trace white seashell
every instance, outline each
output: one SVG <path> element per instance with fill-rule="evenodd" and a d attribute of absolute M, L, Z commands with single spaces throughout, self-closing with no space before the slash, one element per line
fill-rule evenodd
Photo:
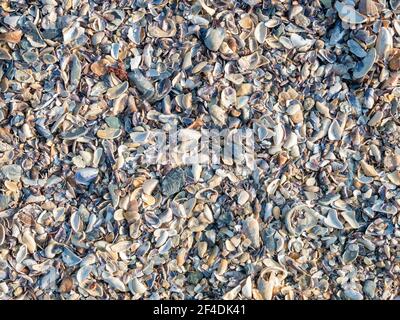
<path fill-rule="evenodd" d="M 329 210 L 328 213 L 327 217 L 325 217 L 324 216 L 323 221 L 326 226 L 341 230 L 342 229 L 344 228 L 343 224 L 341 222 L 338 217 L 337 212 L 336 210 Z"/>
<path fill-rule="evenodd" d="M 361 160 L 360 163 L 362 169 L 365 175 L 369 177 L 376 177 L 380 175 L 378 173 L 373 166 L 368 164 L 365 160 Z"/>
<path fill-rule="evenodd" d="M 167 230 L 162 230 L 161 233 L 156 242 L 155 247 L 158 248 L 165 244 L 165 243 L 167 240 L 169 236 L 169 234 Z"/>
<path fill-rule="evenodd" d="M 103 277 L 104 281 L 108 283 L 110 287 L 111 287 L 115 290 L 123 292 L 126 292 L 127 290 L 125 285 L 121 280 L 116 277 L 110 276 L 106 276 L 108 277 Z"/>
<path fill-rule="evenodd" d="M 227 108 L 231 106 L 236 104 L 236 90 L 231 87 L 226 87 L 228 88 L 224 88 L 221 93 L 221 106 Z"/>
<path fill-rule="evenodd" d="M 75 212 L 71 214 L 70 221 L 72 229 L 77 233 L 78 233 L 81 226 L 81 222 L 80 215 L 78 211 L 75 211 Z"/>
<path fill-rule="evenodd" d="M 15 257 L 17 264 L 22 263 L 23 259 L 24 261 L 27 255 L 27 249 L 26 245 L 21 245 Z"/>
<path fill-rule="evenodd" d="M 202 170 L 202 166 L 198 164 L 193 164 L 192 167 L 192 173 L 194 181 L 194 182 L 198 182 L 201 176 Z"/>
<path fill-rule="evenodd" d="M 1 223 L 0 225 L 0 246 L 4 243 L 5 237 L 5 232 L 6 232 L 4 227 Z"/>
<path fill-rule="evenodd" d="M 147 287 L 140 281 L 135 277 L 133 277 L 128 283 L 128 287 L 132 294 L 137 294 L 142 295 L 147 291 Z"/>
<path fill-rule="evenodd" d="M 280 145 L 283 141 L 285 135 L 285 131 L 283 125 L 281 124 L 279 124 L 275 126 L 275 131 L 274 129 L 275 134 L 273 138 L 274 145 Z"/>
<path fill-rule="evenodd" d="M 89 265 L 87 265 L 82 267 L 77 271 L 76 278 L 78 282 L 80 286 L 82 284 L 89 278 L 91 272 L 92 272 L 93 267 Z"/>
<path fill-rule="evenodd" d="M 265 22 L 260 22 L 256 27 L 254 31 L 254 36 L 258 43 L 263 44 L 266 38 L 268 28 Z"/>
<path fill-rule="evenodd" d="M 297 145 L 297 135 L 295 133 L 291 132 L 288 137 L 285 143 L 284 143 L 283 147 L 288 150 Z"/>
<path fill-rule="evenodd" d="M 26 245 L 27 248 L 30 253 L 32 253 L 36 252 L 36 243 L 34 238 L 31 233 L 27 228 L 23 233 L 22 236 L 21 242 Z"/>
<path fill-rule="evenodd" d="M 251 299 L 252 297 L 252 283 L 250 275 L 249 277 L 247 277 L 241 291 L 244 297 L 248 299 Z"/>
<path fill-rule="evenodd" d="M 252 244 L 255 248 L 259 248 L 260 246 L 260 230 L 258 221 L 253 217 L 251 216 L 247 218 L 246 219 L 243 224 L 243 230 L 246 236 L 252 243 Z"/>
<path fill-rule="evenodd" d="M 346 222 L 354 229 L 358 229 L 360 226 L 356 219 L 354 211 L 342 211 L 341 214 Z"/>
<path fill-rule="evenodd" d="M 382 27 L 379 32 L 378 35 L 376 42 L 376 52 L 378 56 L 379 57 L 383 58 L 387 58 L 390 52 L 393 47 L 393 37 L 391 32 L 388 28 Z"/>
<path fill-rule="evenodd" d="M 376 60 L 377 53 L 375 48 L 371 48 L 367 54 L 363 59 L 361 62 L 359 62 L 353 70 L 353 78 L 355 79 L 359 79 L 363 77 L 370 71 Z"/>
<path fill-rule="evenodd" d="M 333 141 L 337 141 L 341 140 L 342 134 L 342 128 L 339 124 L 339 122 L 335 119 L 334 119 L 331 124 L 328 131 L 328 136 L 329 140 Z"/>
<path fill-rule="evenodd" d="M 250 196 L 245 190 L 243 190 L 239 193 L 238 198 L 238 200 L 237 201 L 239 205 L 243 206 L 248 200 Z"/>
<path fill-rule="evenodd" d="M 150 179 L 148 180 L 147 180 L 143 183 L 142 188 L 143 192 L 148 195 L 151 195 L 156 186 L 157 186 L 159 181 L 156 179 Z"/>
<path fill-rule="evenodd" d="M 210 111 L 211 117 L 215 124 L 222 126 L 226 123 L 227 119 L 227 114 L 224 109 L 216 105 L 212 105 L 211 107 L 210 105 Z"/>
<path fill-rule="evenodd" d="M 212 28 L 208 29 L 204 39 L 204 43 L 209 50 L 214 51 L 218 51 L 225 37 L 225 30 L 222 28 L 217 28 L 215 29 Z"/>
<path fill-rule="evenodd" d="M 398 171 L 394 171 L 394 172 L 387 174 L 387 176 L 390 181 L 391 182 L 397 186 L 400 186 L 400 172 Z"/>
<path fill-rule="evenodd" d="M 314 42 L 313 40 L 309 39 L 305 39 L 297 34 L 293 33 L 290 37 L 290 40 L 292 44 L 295 48 L 299 48 L 307 46 L 311 46 Z"/>
<path fill-rule="evenodd" d="M 178 133 L 178 137 L 180 141 L 186 141 L 195 140 L 199 140 L 201 136 L 201 132 L 191 129 L 180 129 Z"/>
<path fill-rule="evenodd" d="M 268 267 L 261 272 L 257 282 L 258 289 L 262 295 L 265 300 L 272 300 L 273 296 L 273 290 L 274 288 L 278 283 L 276 276 L 275 271 L 270 271 Z"/>
<path fill-rule="evenodd" d="M 240 292 L 241 288 L 241 286 L 239 285 L 237 286 L 231 290 L 229 291 L 223 296 L 223 300 L 231 300 L 235 299 L 239 292 Z"/>
<path fill-rule="evenodd" d="M 335 8 L 337 11 L 339 16 L 342 21 L 351 24 L 359 24 L 363 23 L 367 21 L 367 17 L 366 17 L 358 12 L 354 7 L 343 3 L 339 1 L 335 1 Z"/>

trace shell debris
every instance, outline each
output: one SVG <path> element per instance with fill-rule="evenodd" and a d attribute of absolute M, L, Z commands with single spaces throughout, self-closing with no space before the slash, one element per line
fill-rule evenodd
<path fill-rule="evenodd" d="M 39 299 L 75 300 L 80 299 L 195 299 L 338 300 L 399 299 L 400 277 L 400 1 L 354 0 L 289 1 L 231 0 L 167 1 L 2 0 L 0 19 L 0 300 Z"/>

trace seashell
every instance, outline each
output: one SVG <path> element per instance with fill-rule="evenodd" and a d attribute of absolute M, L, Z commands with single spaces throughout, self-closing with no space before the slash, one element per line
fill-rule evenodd
<path fill-rule="evenodd" d="M 107 139 L 111 140 L 116 139 L 122 134 L 122 130 L 121 129 L 109 128 L 105 128 L 107 129 L 98 130 L 96 134 L 100 139 Z"/>
<path fill-rule="evenodd" d="M 367 53 L 360 45 L 360 44 L 352 39 L 351 39 L 347 41 L 347 45 L 349 48 L 350 52 L 354 54 L 355 55 L 360 58 L 364 58 L 367 54 Z"/>
<path fill-rule="evenodd" d="M 152 83 L 145 77 L 143 75 L 139 69 L 134 69 L 133 71 L 128 73 L 128 78 L 139 91 L 144 99 L 148 99 L 152 97 L 155 93 L 155 89 Z"/>
<path fill-rule="evenodd" d="M 185 183 L 185 174 L 182 168 L 177 168 L 170 171 L 169 171 L 162 181 L 161 186 L 161 190 L 163 194 L 167 197 L 168 197 L 180 191 L 183 187 Z"/>
<path fill-rule="evenodd" d="M 400 1 L 398 0 L 389 0 L 390 5 L 393 10 L 398 10 L 400 6 Z"/>
<path fill-rule="evenodd" d="M 212 28 L 208 29 L 204 37 L 204 43 L 207 48 L 212 51 L 218 51 L 224 40 L 225 36 L 225 31 L 224 29 L 220 27 L 221 28 Z"/>
<path fill-rule="evenodd" d="M 256 52 L 249 55 L 241 57 L 238 61 L 239 69 L 239 70 L 245 72 L 243 71 L 254 70 L 259 65 L 260 61 L 260 57 L 258 52 Z"/>
<path fill-rule="evenodd" d="M 6 49 L 0 47 L 0 61 L 3 60 L 12 60 L 12 56 L 10 55 Z"/>
<path fill-rule="evenodd" d="M 341 222 L 338 217 L 337 212 L 336 210 L 329 210 L 328 213 L 327 217 L 325 217 L 323 218 L 323 222 L 326 226 L 341 230 L 345 227 L 343 225 Z"/>
<path fill-rule="evenodd" d="M 363 291 L 367 297 L 368 296 L 370 299 L 374 299 L 375 298 L 376 290 L 376 286 L 377 288 L 375 281 L 371 280 L 366 280 L 364 283 L 363 287 Z"/>
<path fill-rule="evenodd" d="M 199 243 L 197 247 L 197 254 L 200 258 L 204 258 L 206 251 L 207 253 L 207 249 L 208 247 L 207 242 L 203 241 L 199 242 Z"/>
<path fill-rule="evenodd" d="M 36 252 L 36 247 L 37 249 L 36 243 L 34 238 L 29 230 L 25 230 L 22 235 L 21 241 L 26 247 L 30 253 L 32 253 Z"/>
<path fill-rule="evenodd" d="M 113 9 L 111 10 L 106 11 L 103 13 L 103 17 L 107 20 L 108 23 L 106 25 L 107 30 L 111 31 L 115 31 L 121 24 L 124 21 L 125 17 L 125 12 L 122 10 Z"/>
<path fill-rule="evenodd" d="M 285 221 L 285 225 L 290 234 L 295 235 L 300 235 L 303 231 L 307 231 L 314 227 L 317 223 L 319 218 L 319 214 L 315 211 L 307 206 L 302 204 L 296 205 L 286 213 L 284 220 Z"/>
<path fill-rule="evenodd" d="M 196 193 L 195 198 L 203 201 L 208 202 L 214 203 L 216 202 L 219 195 L 217 191 L 211 188 L 205 188 L 200 190 Z"/>
<path fill-rule="evenodd" d="M 213 121 L 216 125 L 222 126 L 226 124 L 227 120 L 227 114 L 225 110 L 220 107 L 216 105 L 211 105 L 209 109 L 210 114 Z"/>
<path fill-rule="evenodd" d="M 23 34 L 21 30 L 17 30 L 15 31 L 10 31 L 5 33 L 1 33 L 0 36 L 0 41 L 4 41 L 10 43 L 14 43 L 16 44 L 20 42 Z"/>
<path fill-rule="evenodd" d="M 31 64 L 37 61 L 38 60 L 38 56 L 37 52 L 33 51 L 28 51 L 22 54 L 22 56 L 23 60 L 28 63 Z"/>
<path fill-rule="evenodd" d="M 341 140 L 342 135 L 343 131 L 342 127 L 341 127 L 336 119 L 334 119 L 331 123 L 331 124 L 328 131 L 328 136 L 329 140 L 333 141 L 337 141 Z"/>
<path fill-rule="evenodd" d="M 107 277 L 103 277 L 103 280 L 112 288 L 117 291 L 124 292 L 128 291 L 125 285 L 119 278 L 110 276 L 105 276 Z"/>
<path fill-rule="evenodd" d="M 74 41 L 75 41 L 85 33 L 85 29 L 82 27 L 80 27 L 78 23 L 75 23 L 67 27 L 62 30 L 63 36 L 63 42 L 64 44 L 68 44 Z"/>
<path fill-rule="evenodd" d="M 239 193 L 237 201 L 240 206 L 243 206 L 248 200 L 250 196 L 246 191 L 243 190 Z"/>
<path fill-rule="evenodd" d="M 124 213 L 124 216 L 126 220 L 130 223 L 134 221 L 136 221 L 140 218 L 139 211 L 138 203 L 137 201 L 132 194 L 129 199 L 127 207 Z"/>
<path fill-rule="evenodd" d="M 194 182 L 198 182 L 201 176 L 202 170 L 202 166 L 198 164 L 193 164 L 192 167 L 192 174 Z"/>
<path fill-rule="evenodd" d="M 147 288 L 137 277 L 133 277 L 128 283 L 128 287 L 132 294 L 137 294 L 142 295 L 146 293 L 147 289 Z"/>
<path fill-rule="evenodd" d="M 354 229 L 358 229 L 360 226 L 356 219 L 354 211 L 343 211 L 341 214 L 345 221 Z"/>
<path fill-rule="evenodd" d="M 353 7 L 349 5 L 343 3 L 339 1 L 335 1 L 335 9 L 336 9 L 341 20 L 346 23 L 353 24 L 361 24 L 367 21 L 367 17 L 361 14 Z"/>
<path fill-rule="evenodd" d="M 18 165 L 14 164 L 9 164 L 11 165 L 3 165 L 0 169 L 1 174 L 7 179 L 10 180 L 18 182 L 20 180 L 22 173 L 22 167 Z"/>
<path fill-rule="evenodd" d="M 283 141 L 285 134 L 285 130 L 282 124 L 277 124 L 274 129 L 275 134 L 273 138 L 274 145 L 280 145 Z"/>
<path fill-rule="evenodd" d="M 167 30 L 162 29 L 157 25 L 152 24 L 148 26 L 148 33 L 151 37 L 158 38 L 169 38 L 174 37 L 177 31 L 176 25 L 174 21 L 171 19 L 167 19 L 163 22 L 166 27 L 164 28 Z"/>
<path fill-rule="evenodd" d="M 3 225 L 1 223 L 0 226 L 0 246 L 4 243 L 6 235 L 6 231 Z"/>
<path fill-rule="evenodd" d="M 91 168 L 87 167 L 89 168 L 85 168 L 77 170 L 75 175 L 75 179 L 76 183 L 83 185 L 88 185 L 94 181 L 95 181 L 98 175 L 99 171 L 97 168 Z"/>
<path fill-rule="evenodd" d="M 298 144 L 297 135 L 295 133 L 291 132 L 288 137 L 283 146 L 284 148 L 288 150 L 292 148 Z"/>
<path fill-rule="evenodd" d="M 129 86 L 128 81 L 125 81 L 107 90 L 107 98 L 111 100 L 116 99 L 126 92 L 127 91 Z"/>
<path fill-rule="evenodd" d="M 176 258 L 177 266 L 182 267 L 184 264 L 186 259 L 187 253 L 185 249 L 184 248 L 180 248 L 178 252 Z"/>
<path fill-rule="evenodd" d="M 389 69 L 392 71 L 399 71 L 400 69 L 400 51 L 398 51 L 390 58 L 389 63 Z"/>
<path fill-rule="evenodd" d="M 315 41 L 314 41 L 310 39 L 305 39 L 297 34 L 293 33 L 290 37 L 290 41 L 294 48 L 300 48 L 308 46 L 312 46 Z"/>
<path fill-rule="evenodd" d="M 132 142 L 140 145 L 148 143 L 149 137 L 150 139 L 150 133 L 148 132 L 134 132 L 130 134 L 130 138 L 132 139 Z"/>
<path fill-rule="evenodd" d="M 259 22 L 254 31 L 254 36 L 258 43 L 262 44 L 264 43 L 266 39 L 267 33 L 268 28 L 266 23 L 264 22 Z"/>
<path fill-rule="evenodd" d="M 362 169 L 365 175 L 369 177 L 375 177 L 379 176 L 378 172 L 376 171 L 374 167 L 368 164 L 365 160 L 361 160 L 360 163 Z"/>
<path fill-rule="evenodd" d="M 27 255 L 27 249 L 26 245 L 21 245 L 15 257 L 17 263 L 22 263 L 25 259 Z"/>
<path fill-rule="evenodd" d="M 67 140 L 75 140 L 80 137 L 82 137 L 86 135 L 88 131 L 88 129 L 84 127 L 77 127 L 79 128 L 74 128 L 68 131 L 64 132 L 61 133 L 60 136 L 62 139 Z"/>
<path fill-rule="evenodd" d="M 105 59 L 101 59 L 95 62 L 90 65 L 90 69 L 95 75 L 99 76 L 103 76 L 107 71 L 106 64 L 107 66 L 107 60 Z"/>
<path fill-rule="evenodd" d="M 186 141 L 195 140 L 199 140 L 201 136 L 201 133 L 202 132 L 191 129 L 180 129 L 178 133 L 178 137 L 180 141 Z"/>
<path fill-rule="evenodd" d="M 265 300 L 272 300 L 274 292 L 274 287 L 278 286 L 279 284 L 279 280 L 277 279 L 275 271 L 271 270 L 268 267 L 261 272 L 257 282 L 258 289 Z"/>
<path fill-rule="evenodd" d="M 252 297 L 252 290 L 253 292 L 251 277 L 247 277 L 241 291 L 243 296 L 248 299 L 251 299 Z"/>
<path fill-rule="evenodd" d="M 168 254 L 170 250 L 172 247 L 172 240 L 170 239 L 168 239 L 165 244 L 164 244 L 160 247 L 158 251 L 160 255 L 167 254 Z"/>
<path fill-rule="evenodd" d="M 363 60 L 358 63 L 357 64 L 353 70 L 353 79 L 359 79 L 365 76 L 372 68 L 374 64 L 376 59 L 377 53 L 375 48 L 371 48 L 367 54 L 363 59 Z"/>
<path fill-rule="evenodd" d="M 148 195 L 151 195 L 153 191 L 158 184 L 158 180 L 156 179 L 150 179 L 148 180 L 147 180 L 143 183 L 142 188 L 143 192 Z"/>
<path fill-rule="evenodd" d="M 71 267 L 79 264 L 82 260 L 82 259 L 69 249 L 65 247 L 62 253 L 62 259 L 65 265 L 69 267 Z"/>
<path fill-rule="evenodd" d="M 80 231 L 81 225 L 82 221 L 81 223 L 80 215 L 78 211 L 72 213 L 70 219 L 71 226 L 73 230 L 77 233 Z"/>
<path fill-rule="evenodd" d="M 372 211 L 383 213 L 390 215 L 394 215 L 398 212 L 397 207 L 389 203 L 383 203 L 379 201 L 378 201 L 371 207 Z"/>
<path fill-rule="evenodd" d="M 377 37 L 375 49 L 376 49 L 376 53 L 378 57 L 386 59 L 391 51 L 393 47 L 393 38 L 391 33 L 389 29 L 384 27 L 382 27 L 379 32 Z"/>
<path fill-rule="evenodd" d="M 387 176 L 391 183 L 395 184 L 396 186 L 400 186 L 400 173 L 399 171 L 395 171 L 393 172 L 392 172 L 388 174 L 387 175 Z"/>
<path fill-rule="evenodd" d="M 373 114 L 371 118 L 368 122 L 368 125 L 373 126 L 374 126 L 380 123 L 383 117 L 383 112 L 379 110 L 374 113 Z"/>
<path fill-rule="evenodd" d="M 377 7 L 374 1 L 372 0 L 360 0 L 359 4 L 358 9 L 360 12 L 362 14 L 369 17 L 379 15 L 379 12 Z"/>
<path fill-rule="evenodd" d="M 70 91 L 71 91 L 75 90 L 78 86 L 81 79 L 81 73 L 82 69 L 81 68 L 81 64 L 78 58 L 75 54 L 72 54 L 70 58 L 70 85 L 68 89 Z"/>
<path fill-rule="evenodd" d="M 231 106 L 236 104 L 236 90 L 231 87 L 226 87 L 228 88 L 224 88 L 221 93 L 221 106 L 227 108 Z"/>
<path fill-rule="evenodd" d="M 226 273 L 228 266 L 228 261 L 225 259 L 221 259 L 221 260 L 218 267 L 217 272 L 218 275 L 222 276 Z"/>
<path fill-rule="evenodd" d="M 368 88 L 365 93 L 364 100 L 364 104 L 365 108 L 370 109 L 372 109 L 374 105 L 374 97 L 375 99 L 374 89 L 372 88 Z"/>
<path fill-rule="evenodd" d="M 358 256 L 359 254 L 359 246 L 356 244 L 350 244 L 345 251 L 342 257 L 344 264 L 350 264 L 354 262 Z"/>
<path fill-rule="evenodd" d="M 222 299 L 225 300 L 234 300 L 237 296 L 241 290 L 241 286 L 239 285 L 238 285 L 226 293 L 224 295 Z"/>
<path fill-rule="evenodd" d="M 344 290 L 344 297 L 349 300 L 362 300 L 364 299 L 363 295 L 359 292 L 355 290 L 350 289 L 348 290 Z"/>
<path fill-rule="evenodd" d="M 247 217 L 243 224 L 243 230 L 246 236 L 251 242 L 255 249 L 260 247 L 260 236 L 259 232 L 260 232 L 259 228 L 259 224 L 257 220 L 256 219 L 252 217 Z"/>
<path fill-rule="evenodd" d="M 292 50 L 294 47 L 289 37 L 283 36 L 282 35 L 279 39 L 279 43 L 286 49 L 288 50 Z"/>
<path fill-rule="evenodd" d="M 68 293 L 72 290 L 73 286 L 73 279 L 70 277 L 65 277 L 61 282 L 59 288 L 59 292 L 62 293 Z"/>
<path fill-rule="evenodd" d="M 204 0 L 200 0 L 197 2 L 199 2 L 201 6 L 204 10 L 206 12 L 211 16 L 213 16 L 215 14 L 216 10 L 210 7 L 205 4 Z"/>

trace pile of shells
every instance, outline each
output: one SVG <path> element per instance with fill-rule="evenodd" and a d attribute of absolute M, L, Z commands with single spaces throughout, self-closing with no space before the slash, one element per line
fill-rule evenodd
<path fill-rule="evenodd" d="M 400 3 L 396 0 L 242 0 L 124 0 L 116 1 L 84 0 L 20 0 L 0 2 L 0 299 L 352 299 L 396 299 L 400 294 Z M 167 131 L 177 125 L 186 143 L 178 150 L 189 150 L 204 130 L 217 129 L 233 135 L 240 128 L 254 131 L 254 158 L 251 166 L 240 151 L 227 153 L 219 164 L 186 164 L 179 161 L 162 165 L 145 160 L 154 143 L 153 130 Z"/>

